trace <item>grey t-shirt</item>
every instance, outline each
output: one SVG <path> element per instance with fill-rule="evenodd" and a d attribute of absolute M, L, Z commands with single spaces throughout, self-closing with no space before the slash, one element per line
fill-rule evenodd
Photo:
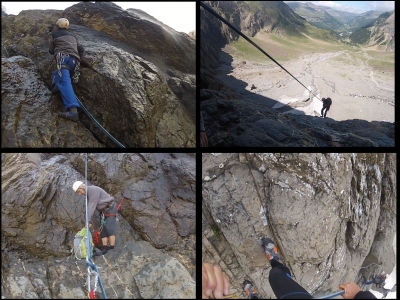
<path fill-rule="evenodd" d="M 88 186 L 87 189 L 88 199 L 89 219 L 93 222 L 92 218 L 94 214 L 95 209 L 97 209 L 100 211 L 106 207 L 108 202 L 109 202 L 115 198 L 112 197 L 106 192 L 101 188 L 96 186 Z"/>

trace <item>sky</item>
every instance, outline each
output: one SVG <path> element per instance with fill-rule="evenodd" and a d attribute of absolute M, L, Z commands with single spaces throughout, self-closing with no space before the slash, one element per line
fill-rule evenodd
<path fill-rule="evenodd" d="M 188 33 L 196 29 L 195 19 L 196 17 L 196 8 L 194 0 L 193 2 L 112 2 L 125 9 L 131 8 L 140 9 L 179 32 L 183 32 Z M 11 14 L 18 15 L 20 11 L 32 9 L 54 9 L 63 10 L 79 2 L 2 2 L 2 7 L 6 7 L 6 13 Z"/>
<path fill-rule="evenodd" d="M 290 2 L 310 2 L 316 5 L 325 6 L 330 7 L 336 10 L 341 10 L 354 13 L 361 13 L 372 10 L 386 11 L 390 11 L 394 10 L 394 1 L 284 1 L 285 3 Z"/>

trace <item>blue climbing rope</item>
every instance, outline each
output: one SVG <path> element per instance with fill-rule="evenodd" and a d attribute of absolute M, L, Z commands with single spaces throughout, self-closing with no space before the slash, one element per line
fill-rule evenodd
<path fill-rule="evenodd" d="M 94 294 L 96 289 L 97 283 L 98 282 L 101 289 L 103 298 L 107 299 L 103 284 L 102 283 L 100 275 L 96 265 L 94 263 L 91 259 L 92 254 L 91 243 L 91 237 L 89 229 L 89 217 L 88 208 L 87 185 L 87 171 L 88 155 L 86 152 L 85 163 L 85 188 L 86 218 L 87 240 L 87 248 L 86 263 L 88 266 L 88 276 L 87 280 L 88 288 L 88 294 L 90 299 L 93 293 L 94 296 Z M 96 274 L 95 285 L 93 292 L 91 290 L 90 280 L 90 276 L 92 273 Z"/>
<path fill-rule="evenodd" d="M 341 295 L 345 293 L 345 290 L 341 290 L 341 291 L 330 294 L 327 295 L 314 298 L 312 299 L 329 299 L 334 297 L 337 296 Z"/>
<path fill-rule="evenodd" d="M 115 143 L 116 143 L 119 147 L 124 148 L 126 147 L 122 144 L 115 138 L 109 133 L 108 133 L 106 129 L 102 126 L 100 124 L 90 113 L 78 98 L 77 96 L 76 98 L 81 108 L 88 116 L 97 127 L 101 130 Z"/>

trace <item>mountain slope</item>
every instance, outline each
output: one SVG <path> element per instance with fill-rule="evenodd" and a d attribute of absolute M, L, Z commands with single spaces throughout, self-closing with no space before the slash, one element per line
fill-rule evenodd
<path fill-rule="evenodd" d="M 349 31 L 351 32 L 361 28 L 372 24 L 382 13 L 381 11 L 376 11 L 374 10 L 359 14 L 351 13 L 343 11 L 338 11 L 328 7 L 315 5 L 311 3 L 289 2 L 287 4 L 294 12 L 303 17 L 311 24 L 319 28 L 330 29 L 338 32 Z"/>
<path fill-rule="evenodd" d="M 338 31 L 343 30 L 344 26 L 344 22 L 337 19 L 328 12 L 325 7 L 315 5 L 311 3 L 290 2 L 286 4 L 294 11 L 294 12 L 307 20 L 311 24 L 319 28 L 328 29 Z"/>
<path fill-rule="evenodd" d="M 356 30 L 363 27 L 370 25 L 382 14 L 382 11 L 367 11 L 367 12 L 360 14 L 355 18 L 348 24 L 349 26 L 352 30 Z"/>
<path fill-rule="evenodd" d="M 376 46 L 381 47 L 388 51 L 394 51 L 394 34 L 395 30 L 394 25 L 394 11 L 392 12 L 387 12 L 382 14 L 376 19 L 374 23 L 361 28 L 352 33 L 349 37 L 353 43 L 357 43 L 364 44 L 368 46 Z"/>

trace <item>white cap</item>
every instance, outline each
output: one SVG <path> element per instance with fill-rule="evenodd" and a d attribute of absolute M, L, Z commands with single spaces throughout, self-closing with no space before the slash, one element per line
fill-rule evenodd
<path fill-rule="evenodd" d="M 69 21 L 65 18 L 60 18 L 56 23 L 57 26 L 61 28 L 68 28 L 69 26 Z"/>
<path fill-rule="evenodd" d="M 75 181 L 72 188 L 73 188 L 74 192 L 76 192 L 79 187 L 84 183 L 80 181 Z"/>

